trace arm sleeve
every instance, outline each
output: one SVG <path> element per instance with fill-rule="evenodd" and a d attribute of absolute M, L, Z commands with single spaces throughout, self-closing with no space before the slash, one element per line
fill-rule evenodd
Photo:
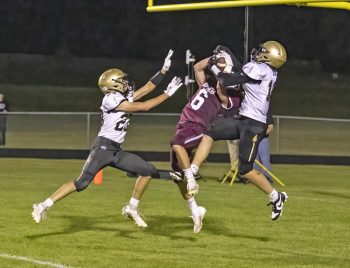
<path fill-rule="evenodd" d="M 242 64 L 237 58 L 231 51 L 231 50 L 228 49 L 228 52 L 227 52 L 231 57 L 233 65 L 233 67 L 232 71 L 236 72 L 240 72 L 241 71 L 243 66 Z"/>
<path fill-rule="evenodd" d="M 269 125 L 274 124 L 274 120 L 272 115 L 273 114 L 269 113 L 267 115 L 267 120 L 266 121 L 267 125 Z"/>
<path fill-rule="evenodd" d="M 220 73 L 218 76 L 218 80 L 221 85 L 225 88 L 236 85 L 249 82 L 252 83 L 260 83 L 260 81 L 259 80 L 255 80 L 246 75 L 245 73 L 241 72 L 237 72 L 235 73 L 229 73 L 231 74 L 225 73 Z"/>

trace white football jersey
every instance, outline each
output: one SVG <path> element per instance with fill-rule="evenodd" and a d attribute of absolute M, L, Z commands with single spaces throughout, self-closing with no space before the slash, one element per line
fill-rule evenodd
<path fill-rule="evenodd" d="M 125 101 L 129 101 L 121 93 L 117 92 L 112 92 L 114 93 L 109 93 L 105 95 L 102 101 L 102 104 L 100 108 L 102 112 L 102 125 L 98 135 L 112 140 L 118 143 L 122 143 L 126 134 L 130 119 L 129 114 L 124 112 L 125 111 L 120 111 L 116 110 L 119 104 Z"/>
<path fill-rule="evenodd" d="M 277 79 L 277 71 L 273 69 L 264 63 L 250 62 L 243 66 L 243 71 L 246 75 L 255 80 L 261 80 L 261 83 L 244 83 L 243 88 L 245 92 L 245 96 L 241 104 L 240 113 L 242 115 L 256 120 L 261 122 L 266 123 L 266 120 L 269 107 L 270 99 L 275 83 Z"/>

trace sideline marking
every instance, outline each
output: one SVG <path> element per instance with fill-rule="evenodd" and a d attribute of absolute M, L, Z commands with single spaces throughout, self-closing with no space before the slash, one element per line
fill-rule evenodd
<path fill-rule="evenodd" d="M 53 267 L 62 268 L 68 268 L 68 267 L 72 268 L 73 267 L 63 265 L 61 264 L 54 263 L 47 261 L 42 261 L 29 258 L 22 256 L 13 255 L 9 254 L 0 253 L 0 258 L 11 259 L 18 260 L 35 263 L 36 264 L 45 265 Z"/>

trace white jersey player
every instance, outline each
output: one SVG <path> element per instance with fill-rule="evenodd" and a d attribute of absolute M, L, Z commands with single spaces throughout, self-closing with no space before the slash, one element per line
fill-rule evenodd
<path fill-rule="evenodd" d="M 93 179 L 97 172 L 107 166 L 113 167 L 125 171 L 135 173 L 139 175 L 131 198 L 129 204 L 122 209 L 122 214 L 130 218 L 140 227 L 148 227 L 138 212 L 138 203 L 152 177 L 162 177 L 162 171 L 157 170 L 154 166 L 143 159 L 139 156 L 122 150 L 121 145 L 127 132 L 129 121 L 129 114 L 138 111 L 146 111 L 158 105 L 170 97 L 181 87 L 182 83 L 180 78 L 174 77 L 162 94 L 156 97 L 143 102 L 136 101 L 151 92 L 162 80 L 165 74 L 170 69 L 172 52 L 174 51 L 170 50 L 165 60 L 161 71 L 155 75 L 142 87 L 134 92 L 134 83 L 131 81 L 126 73 L 119 69 L 110 69 L 101 74 L 98 83 L 101 90 L 105 95 L 103 99 L 101 107 L 102 113 L 102 125 L 99 133 L 92 146 L 89 156 L 84 165 L 80 176 L 75 180 L 64 184 L 46 200 L 33 206 L 32 217 L 37 224 L 46 217 L 46 211 L 55 203 L 75 191 L 79 192 L 87 188 Z"/>
<path fill-rule="evenodd" d="M 258 81 L 262 81 L 259 83 L 246 83 L 242 84 L 245 94 L 245 96 L 241 104 L 240 115 L 248 117 L 256 120 L 260 122 L 266 123 L 266 120 L 270 101 L 270 97 L 272 93 L 275 83 L 277 79 L 277 71 L 273 69 L 264 63 L 253 62 L 249 62 L 243 66 L 243 73 L 252 79 Z"/>
<path fill-rule="evenodd" d="M 239 175 L 249 180 L 268 195 L 272 206 L 272 220 L 276 220 L 282 213 L 283 203 L 287 200 L 288 196 L 285 192 L 277 192 L 263 174 L 253 169 L 253 164 L 255 160 L 259 143 L 266 133 L 266 119 L 270 101 L 270 97 L 277 79 L 277 70 L 285 64 L 287 57 L 286 50 L 279 42 L 273 41 L 268 41 L 260 45 L 259 50 L 253 50 L 251 56 L 251 61 L 246 64 L 242 67 L 230 50 L 222 46 L 217 51 L 219 57 L 225 57 L 226 66 L 223 72 L 217 73 L 217 77 L 220 83 L 226 88 L 232 88 L 239 84 L 243 87 L 245 94 L 241 104 L 240 119 L 227 118 L 227 120 L 222 120 L 205 133 L 193 159 L 191 167 L 193 172 L 197 172 L 200 165 L 208 157 L 213 141 L 220 140 L 233 140 L 240 139 L 239 150 Z"/>
<path fill-rule="evenodd" d="M 98 136 L 104 137 L 114 141 L 118 143 L 123 143 L 126 134 L 130 119 L 129 114 L 121 110 L 115 110 L 115 107 L 117 107 L 123 102 L 128 100 L 124 95 L 119 92 L 112 92 L 106 94 L 103 99 L 100 109 L 102 112 L 102 125 L 100 130 Z"/>

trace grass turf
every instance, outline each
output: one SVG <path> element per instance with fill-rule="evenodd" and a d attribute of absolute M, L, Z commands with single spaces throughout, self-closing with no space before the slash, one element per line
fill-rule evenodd
<path fill-rule="evenodd" d="M 276 223 L 270 220 L 270 208 L 265 206 L 267 199 L 254 185 L 235 185 L 231 188 L 216 182 L 216 178 L 226 172 L 228 164 L 206 164 L 201 171 L 208 180 L 200 182 L 200 191 L 196 201 L 208 209 L 202 232 L 198 234 L 192 234 L 192 224 L 186 204 L 181 199 L 176 186 L 171 181 L 153 180 L 141 203 L 141 211 L 146 217 L 149 227 L 145 230 L 140 230 L 130 221 L 121 216 L 120 211 L 124 204 L 129 200 L 135 180 L 127 177 L 122 172 L 107 167 L 104 173 L 104 183 L 100 186 L 91 185 L 87 190 L 79 194 L 75 193 L 56 205 L 49 211 L 47 221 L 37 225 L 31 219 L 31 205 L 44 199 L 63 183 L 79 175 L 83 161 L 73 160 L 6 159 L 1 158 L 0 193 L 2 204 L 0 219 L 0 255 L 9 254 L 76 267 L 291 267 L 347 267 L 350 262 L 349 230 L 350 214 L 349 202 L 350 196 L 350 168 L 337 166 L 273 165 L 273 172 L 288 185 L 285 189 L 290 197 L 285 207 L 284 214 Z M 0 267 L 37 267 L 40 265 L 22 261 L 0 257 Z M 155 163 L 158 168 L 168 168 L 168 163 Z"/>

